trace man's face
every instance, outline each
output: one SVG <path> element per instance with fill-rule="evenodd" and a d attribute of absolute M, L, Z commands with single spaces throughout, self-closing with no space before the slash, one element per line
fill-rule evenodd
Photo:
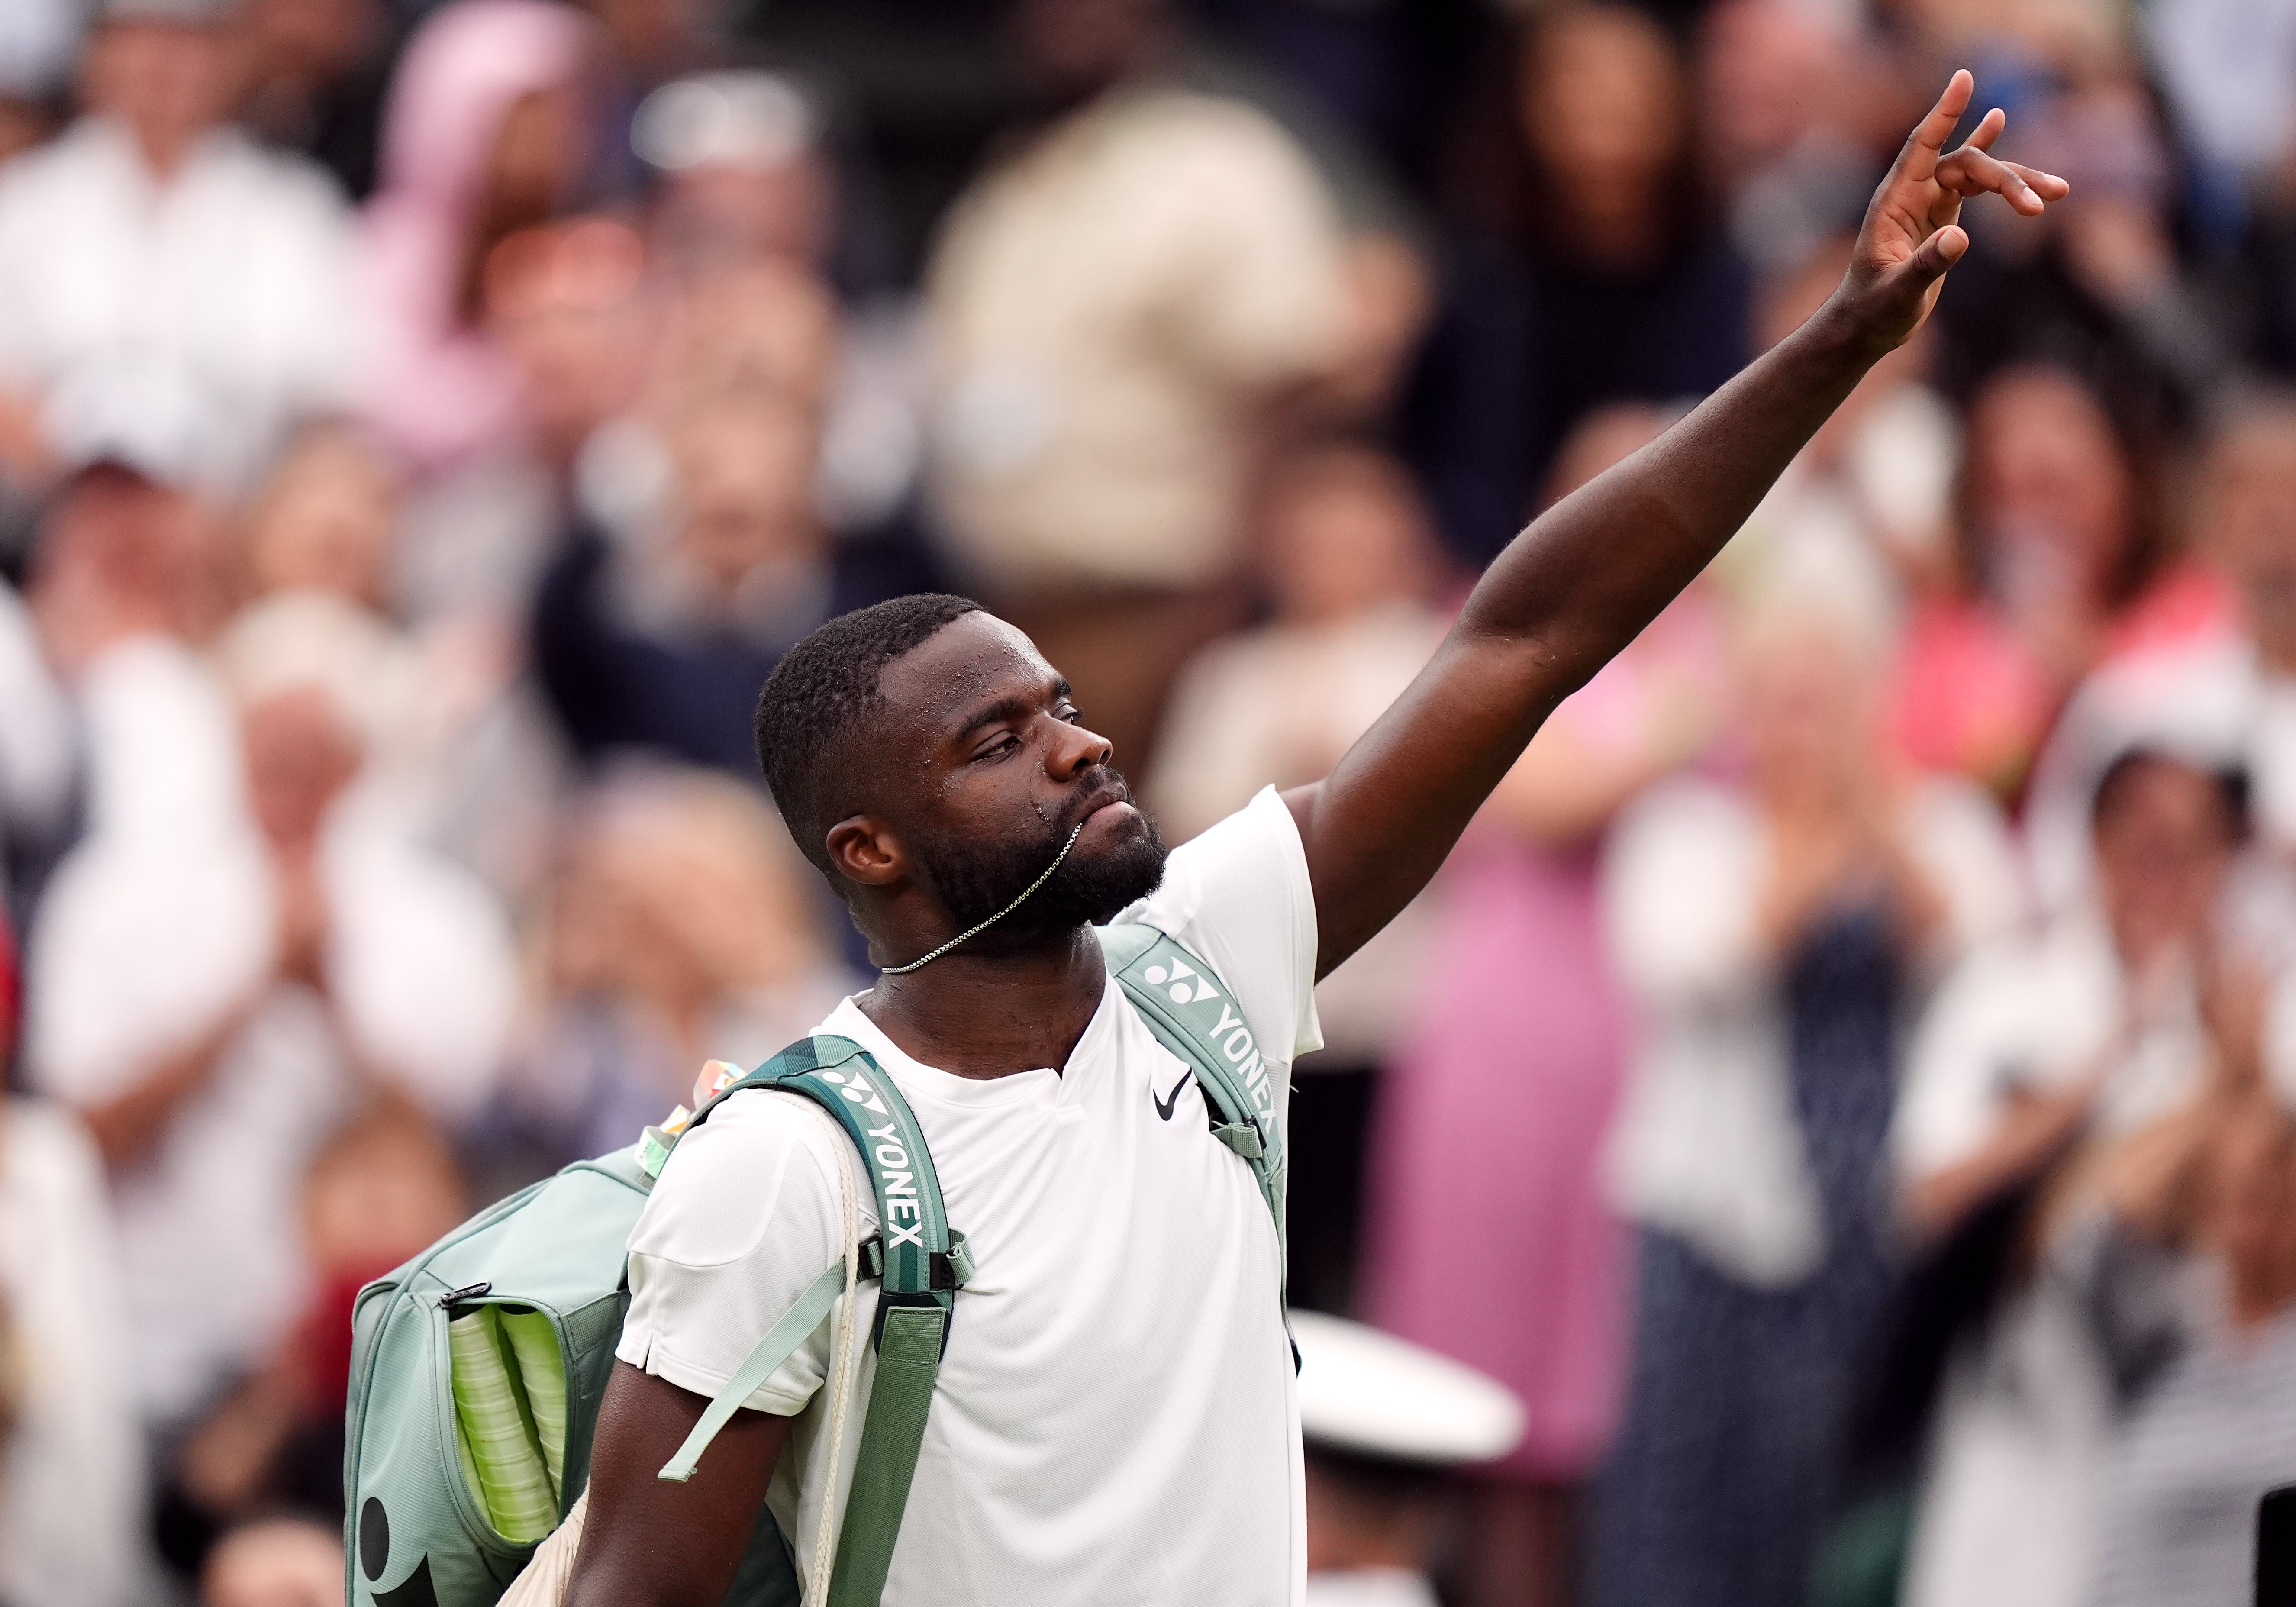
<path fill-rule="evenodd" d="M 2204 773 L 2165 759 L 2146 758 L 2135 774 L 2123 777 L 2114 799 L 2094 824 L 2099 879 L 2107 913 L 2126 961 L 2139 968 L 2174 944 L 2200 942 L 2211 917 L 2236 845 L 2234 827 L 2217 781 Z"/>
<path fill-rule="evenodd" d="M 955 926 L 966 929 L 1002 909 L 1052 865 L 1074 831 L 1077 838 L 1056 875 L 972 946 L 987 953 L 1024 947 L 1030 940 L 1107 919 L 1160 884 L 1166 850 L 1153 826 L 1134 805 L 1104 741 L 1084 726 L 1067 685 L 1016 628 L 984 612 L 963 617 L 884 669 L 880 685 L 892 712 L 877 728 L 892 750 L 872 765 L 888 807 L 873 812 L 907 850 L 914 877 L 939 901 Z"/>
<path fill-rule="evenodd" d="M 238 88 L 234 37 L 220 27 L 160 20 L 129 20 L 105 23 L 96 31 L 86 59 L 83 90 L 90 109 L 133 127 L 149 145 L 173 146 L 224 120 Z"/>

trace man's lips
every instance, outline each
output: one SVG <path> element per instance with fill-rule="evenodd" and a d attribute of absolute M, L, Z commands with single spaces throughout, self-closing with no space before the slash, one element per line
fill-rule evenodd
<path fill-rule="evenodd" d="M 1128 790 L 1120 785 L 1098 790 L 1086 799 L 1074 819 L 1074 825 L 1081 826 L 1101 812 L 1116 806 L 1130 806 L 1132 801 Z"/>

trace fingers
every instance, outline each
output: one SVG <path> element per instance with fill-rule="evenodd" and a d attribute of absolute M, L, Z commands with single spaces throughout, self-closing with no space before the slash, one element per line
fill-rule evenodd
<path fill-rule="evenodd" d="M 1932 176 L 1946 142 L 1973 95 L 1973 77 L 1965 70 L 1956 70 L 1938 102 L 1913 130 L 1893 168 L 1892 176 L 1925 182 Z"/>
<path fill-rule="evenodd" d="M 2005 164 L 2025 182 L 2027 185 L 2046 201 L 2062 200 L 2070 191 L 2070 182 L 2062 177 L 2016 163 Z"/>
<path fill-rule="evenodd" d="M 2002 160 L 1983 151 L 1964 146 L 1940 160 L 1933 176 L 1939 184 L 1965 197 L 1988 193 L 2000 193 L 2015 210 L 2029 217 L 2043 212 L 2046 200 L 2062 198 L 2070 188 L 2062 179 Z"/>
<path fill-rule="evenodd" d="M 1900 270 L 1917 283 L 1926 284 L 1942 276 L 1968 250 L 1969 237 L 1957 225 L 1949 225 L 1932 233 Z"/>
<path fill-rule="evenodd" d="M 2005 127 L 2006 119 L 2005 111 L 1997 106 L 1988 111 L 1978 127 L 1964 143 L 1962 148 L 1988 151 L 1999 135 Z"/>

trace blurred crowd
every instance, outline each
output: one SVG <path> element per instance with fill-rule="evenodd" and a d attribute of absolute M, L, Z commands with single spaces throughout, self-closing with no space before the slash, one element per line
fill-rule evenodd
<path fill-rule="evenodd" d="M 1473 575 L 1529 517 L 1637 450 L 1831 293 L 1873 182 L 1954 64 L 2012 117 L 2001 152 L 2073 182 L 2038 228 L 1983 204 L 1933 323 L 1870 375 L 1700 582 L 1549 722 L 1427 894 L 1320 990 L 1327 1050 L 1298 1069 L 1292 1289 L 1492 1374 L 1527 1408 L 1521 1447 L 1449 1488 L 1444 1522 L 1316 1529 L 1315 1586 L 1336 1603 L 1431 1567 L 1453 1607 L 2230 1607 L 2247 1602 L 2256 1500 L 2296 1459 L 2296 0 L 7 0 L 0 29 L 0 1034 L 14 1048 L 0 1122 L 0 1603 L 9 1607 L 295 1607 L 340 1599 L 342 1425 L 355 1291 L 483 1204 L 660 1119 L 707 1060 L 761 1061 L 866 980 L 862 951 L 778 824 L 750 756 L 751 701 L 781 652 L 833 613 L 915 589 L 964 590 L 1032 633 L 1176 842 L 1254 796 L 1320 776 L 1423 664 Z"/>

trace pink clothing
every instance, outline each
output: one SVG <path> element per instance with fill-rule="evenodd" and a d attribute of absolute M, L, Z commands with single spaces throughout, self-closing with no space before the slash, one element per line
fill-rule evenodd
<path fill-rule="evenodd" d="M 1598 918 L 1595 849 L 1555 854 L 1490 832 L 1463 844 L 1445 873 L 1442 931 L 1430 955 L 1427 1005 L 1387 1077 L 1374 1119 L 1366 1215 L 1365 1314 L 1373 1324 L 1481 1369 L 1519 1393 L 1528 1411 L 1527 1437 L 1502 1470 L 1524 1477 L 1569 1481 L 1587 1473 L 1603 1451 L 1614 1424 L 1626 1348 L 1621 1230 L 1602 1202 L 1599 1160 L 1617 1099 L 1625 1051 L 1623 1010 L 1607 966 Z"/>
<path fill-rule="evenodd" d="M 521 98 L 572 82 L 580 71 L 593 27 L 580 12 L 554 0 L 460 0 L 436 12 L 418 31 L 396 72 L 387 110 L 380 185 L 365 215 L 365 256 L 379 324 L 378 381 L 369 422 L 419 472 L 437 471 L 466 461 L 514 431 L 520 416 L 520 376 L 491 340 L 463 322 L 457 306 L 464 258 L 504 118 Z"/>
<path fill-rule="evenodd" d="M 2016 796 L 2058 713 L 2058 696 L 2043 668 L 1992 607 L 1979 600 L 1954 599 L 1927 603 L 1915 610 L 1904 635 L 1893 692 L 1890 726 L 1896 745 L 1917 767 L 1966 775 L 2008 799 Z M 2161 576 L 2115 619 L 2100 662 L 2194 644 L 2223 631 L 2234 618 L 2234 603 L 2225 582 L 2207 570 L 2184 564 Z"/>

